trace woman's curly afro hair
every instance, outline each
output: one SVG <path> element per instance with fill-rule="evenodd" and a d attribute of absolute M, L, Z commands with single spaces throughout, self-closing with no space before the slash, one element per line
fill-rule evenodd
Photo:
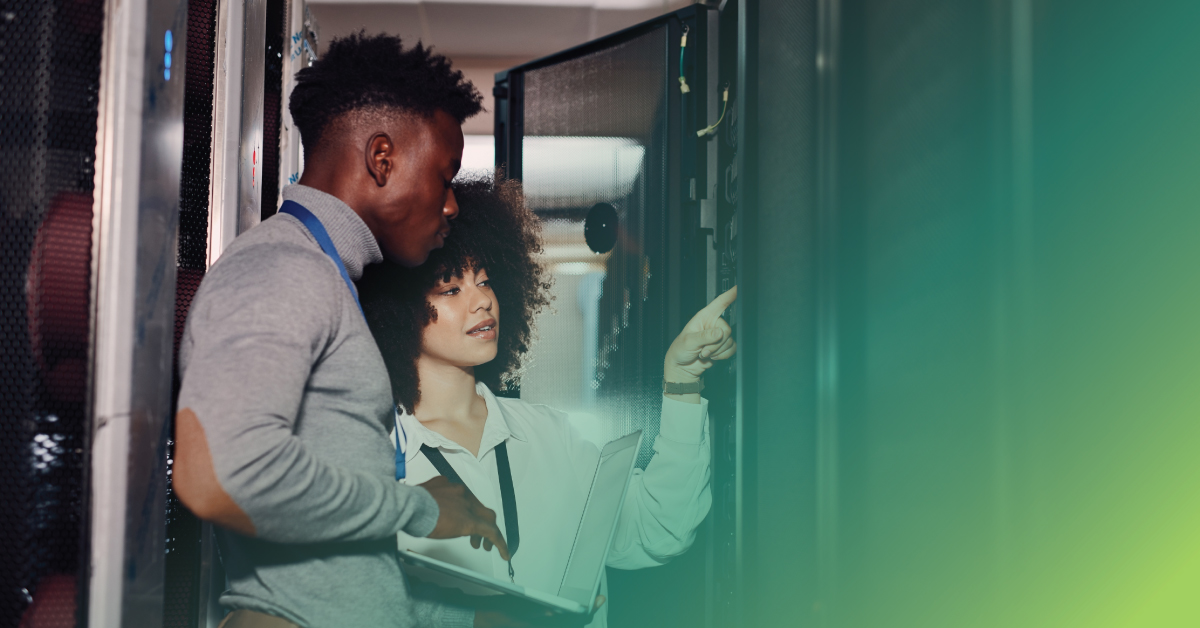
<path fill-rule="evenodd" d="M 464 270 L 486 270 L 501 311 L 497 358 L 475 368 L 475 376 L 496 393 L 519 381 L 523 355 L 529 350 L 534 334 L 533 317 L 550 302 L 548 275 L 534 257 L 541 252 L 539 219 L 526 207 L 519 183 L 504 180 L 498 172 L 495 178 L 483 177 L 456 181 L 452 187 L 460 209 L 444 248 L 433 251 L 425 265 L 411 269 L 388 261 L 367 267 L 357 287 L 367 321 L 385 360 L 397 406 L 412 413 L 421 396 L 417 368 L 424 330 L 437 316 L 426 297 L 440 280 L 463 276 Z"/>
<path fill-rule="evenodd" d="M 296 86 L 290 95 L 289 108 L 306 150 L 316 147 L 329 123 L 346 112 L 380 107 L 391 108 L 428 118 L 438 110 L 445 111 L 460 123 L 482 110 L 482 96 L 460 72 L 452 69 L 450 61 L 418 43 L 415 47 L 405 49 L 399 37 L 384 35 L 368 36 L 362 31 L 342 38 L 334 39 L 325 53 L 309 67 L 301 69 L 296 75 Z"/>

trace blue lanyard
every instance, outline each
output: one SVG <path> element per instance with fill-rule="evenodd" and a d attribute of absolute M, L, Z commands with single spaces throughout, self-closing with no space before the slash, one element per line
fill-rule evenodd
<path fill-rule="evenodd" d="M 359 308 L 363 312 L 357 291 L 336 248 L 320 220 L 304 207 L 298 203 L 288 200 L 281 205 L 279 212 L 291 215 L 300 221 L 309 231 L 313 235 L 321 249 L 333 260 Z M 398 481 L 404 478 L 406 473 L 404 451 L 407 438 L 402 439 L 404 432 L 397 416 L 395 420 L 397 445 L 395 457 L 396 479 Z"/>
<path fill-rule="evenodd" d="M 288 214 L 298 219 L 312 234 L 320 247 L 334 262 L 362 313 L 362 307 L 356 290 L 345 266 L 336 248 L 320 220 L 304 207 L 298 203 L 288 200 L 281 205 L 279 212 Z"/>

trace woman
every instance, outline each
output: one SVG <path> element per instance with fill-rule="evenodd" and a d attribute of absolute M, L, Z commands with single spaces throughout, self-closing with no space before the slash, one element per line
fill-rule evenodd
<path fill-rule="evenodd" d="M 400 547 L 553 594 L 560 584 L 600 450 L 573 429 L 563 412 L 517 399 L 496 398 L 494 392 L 518 381 L 521 360 L 531 344 L 533 316 L 548 303 L 549 283 L 535 256 L 540 250 L 537 218 L 526 208 L 519 187 L 513 182 L 477 180 L 454 185 L 460 212 L 444 248 L 433 252 L 425 266 L 411 270 L 389 263 L 368 268 L 359 286 L 363 309 L 387 363 L 397 404 L 398 444 L 403 453 L 404 481 L 416 485 L 440 474 L 436 465 L 449 465 L 482 503 L 493 510 L 512 550 L 514 533 L 505 520 L 501 482 L 511 475 L 520 543 L 508 564 L 495 552 L 479 552 L 467 539 L 443 540 L 419 539 L 401 535 Z M 707 405 L 698 393 L 664 395 L 660 434 L 655 441 L 656 454 L 644 471 L 635 472 L 606 564 L 627 570 L 659 565 L 688 549 L 711 504 Z M 721 313 L 735 298 L 735 288 L 695 316 L 671 345 L 664 362 L 664 382 L 694 384 L 713 361 L 731 357 L 737 349 Z M 475 625 L 504 625 L 504 619 L 480 610 Z M 597 610 L 591 626 L 606 627 L 607 607 Z M 499 471 L 507 459 L 510 474 Z"/>

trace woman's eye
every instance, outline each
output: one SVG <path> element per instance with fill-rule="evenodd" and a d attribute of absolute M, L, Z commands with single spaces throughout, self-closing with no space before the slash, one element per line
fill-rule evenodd
<path fill-rule="evenodd" d="M 491 285 L 490 280 L 486 280 L 479 282 L 477 285 L 480 287 L 491 287 Z"/>
<path fill-rule="evenodd" d="M 459 287 L 451 287 L 439 293 L 442 295 L 451 296 L 459 291 Z"/>

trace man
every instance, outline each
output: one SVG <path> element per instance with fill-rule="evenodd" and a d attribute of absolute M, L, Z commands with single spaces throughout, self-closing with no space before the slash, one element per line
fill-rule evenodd
<path fill-rule="evenodd" d="M 220 603 L 235 610 L 223 624 L 228 628 L 299 625 L 308 628 L 439 626 L 471 626 L 470 610 L 412 601 L 395 554 L 396 532 L 441 539 L 470 535 L 474 544 L 509 555 L 492 513 L 460 486 L 439 478 L 415 488 L 396 482 L 388 430 L 393 423 L 392 397 L 386 368 L 363 317 L 351 280 L 360 277 L 364 266 L 387 258 L 407 266 L 418 266 L 446 237 L 458 209 L 449 186 L 460 165 L 463 142 L 460 123 L 480 110 L 481 97 L 445 59 L 420 46 L 405 50 L 397 37 L 356 35 L 332 42 L 324 57 L 299 73 L 289 106 L 305 148 L 305 171 L 299 184 L 285 188 L 282 212 L 239 237 L 207 274 L 193 301 L 181 348 L 182 386 L 176 420 L 175 492 L 198 517 L 218 524 L 218 542 L 231 586 Z"/>

